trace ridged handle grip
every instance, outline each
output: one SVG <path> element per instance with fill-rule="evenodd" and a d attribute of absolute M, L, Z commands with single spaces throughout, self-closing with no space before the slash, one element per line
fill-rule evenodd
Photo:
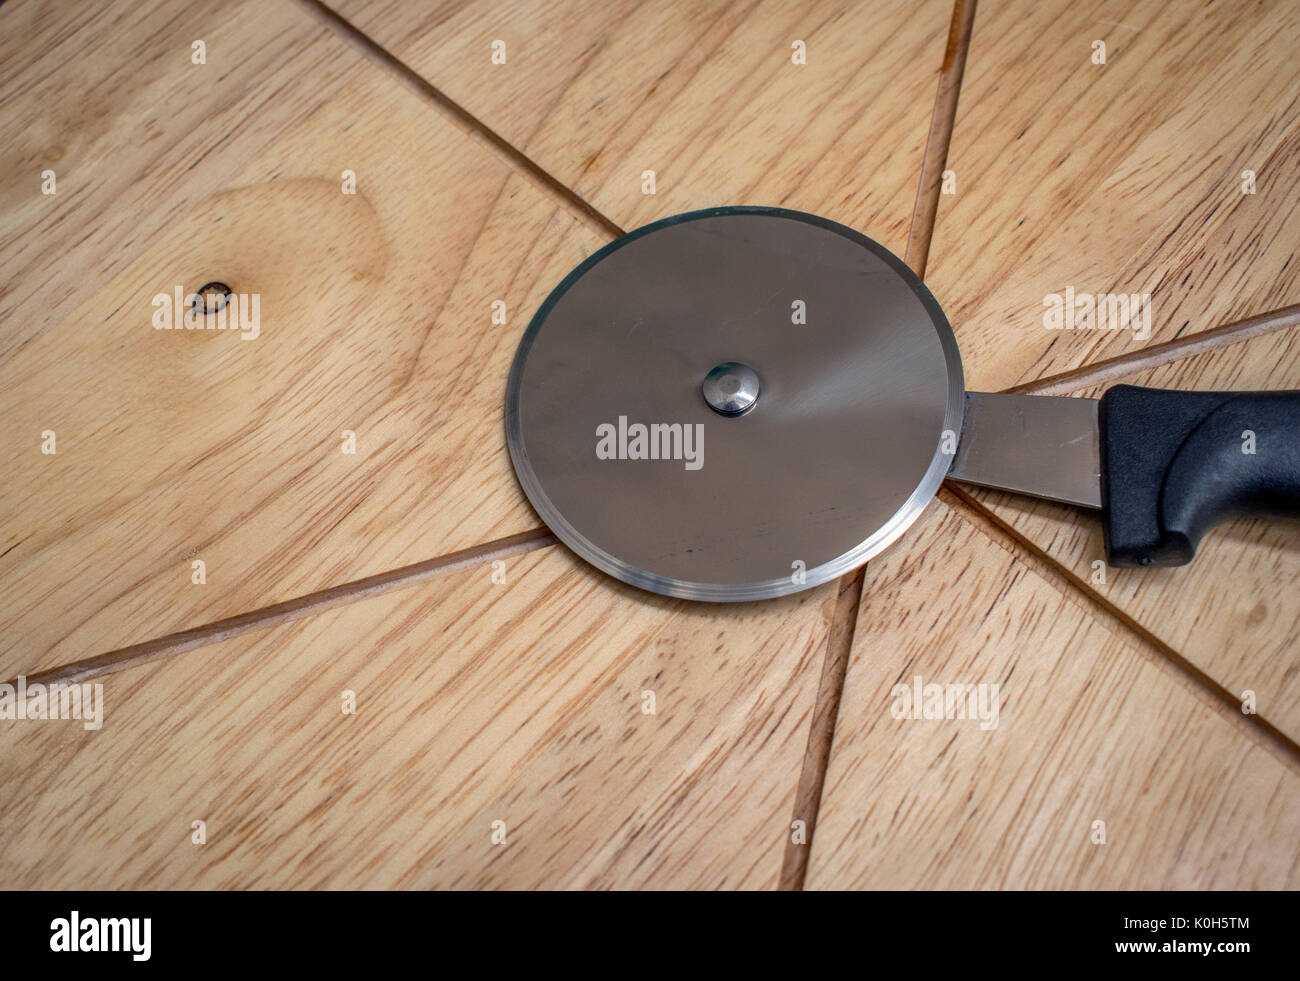
<path fill-rule="evenodd" d="M 1109 389 L 1101 399 L 1099 415 L 1104 536 L 1108 563 L 1114 566 L 1177 566 L 1191 561 L 1204 534 L 1217 524 L 1235 515 L 1300 515 L 1300 392 L 1180 392 L 1121 385 Z"/>

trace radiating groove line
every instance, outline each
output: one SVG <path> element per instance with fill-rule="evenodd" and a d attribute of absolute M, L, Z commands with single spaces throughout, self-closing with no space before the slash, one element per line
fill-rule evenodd
<path fill-rule="evenodd" d="M 1142 371 L 1300 324 L 1300 303 L 1142 349 L 1137 351 L 1009 388 L 1006 392 L 1045 395 L 1063 395 Z"/>
<path fill-rule="evenodd" d="M 962 504 L 967 513 L 977 515 L 988 535 L 1011 539 L 1021 556 L 1031 557 L 1038 572 L 1064 590 L 1078 592 L 1089 607 L 1124 626 L 1154 658 L 1163 660 L 1179 675 L 1203 690 L 1227 710 L 1230 720 L 1274 748 L 1291 767 L 1300 769 L 1300 745 L 1259 714 L 1247 716 L 1240 712 L 1240 701 L 1217 681 L 1119 607 L 1112 604 L 1039 545 L 1033 542 L 959 485 L 946 481 L 943 488 Z M 1119 378 L 1295 326 L 1300 325 L 1300 303 L 1100 362 L 1009 388 L 1007 392 L 1043 395 L 1066 395 Z"/>
<path fill-rule="evenodd" d="M 840 578 L 837 599 L 829 631 L 822 673 L 814 705 L 808 740 L 795 799 L 794 820 L 804 821 L 807 843 L 795 844 L 793 835 L 787 836 L 778 889 L 788 891 L 802 890 L 806 875 L 839 708 L 844 686 L 856 622 L 857 610 L 862 598 L 865 570 L 864 566 Z"/>
<path fill-rule="evenodd" d="M 248 632 L 329 609 L 382 591 L 445 575 L 470 565 L 551 545 L 557 541 L 548 529 L 538 529 L 302 596 L 285 602 L 73 662 L 29 676 L 29 683 L 70 682 L 80 681 L 183 652 Z M 303 7 L 422 98 L 429 100 L 466 136 L 489 149 L 546 195 L 554 196 L 611 239 L 625 234 L 622 228 L 501 136 L 320 0 L 297 0 Z"/>
<path fill-rule="evenodd" d="M 491 150 L 546 194 L 557 197 L 611 239 L 624 235 L 624 230 L 615 222 L 516 147 L 394 55 L 320 0 L 297 0 L 300 4 L 320 18 L 365 55 L 386 69 L 390 74 L 416 93 L 430 101 L 469 138 Z"/>
<path fill-rule="evenodd" d="M 1063 593 L 1079 594 L 1088 607 L 1100 614 L 1105 622 L 1119 625 L 1128 635 L 1130 640 L 1154 662 L 1170 668 L 1194 689 L 1199 689 L 1220 708 L 1225 709 L 1228 720 L 1255 742 L 1264 744 L 1292 769 L 1300 774 L 1300 745 L 1261 716 L 1242 714 L 1240 700 L 1213 678 L 1118 607 L 1113 605 L 1070 570 L 1045 552 L 1013 526 L 985 507 L 963 488 L 946 482 L 939 494 L 946 504 L 953 507 L 990 537 L 1009 539 L 1014 556 Z"/>
<path fill-rule="evenodd" d="M 807 842 L 797 845 L 788 836 L 778 886 L 780 890 L 799 891 L 804 887 L 851 649 L 866 573 L 865 565 L 842 577 L 828 635 L 826 653 L 795 799 L 794 820 L 804 822 Z M 905 260 L 918 276 L 924 275 L 939 202 L 942 178 L 952 134 L 961 82 L 973 29 L 977 0 L 955 0 L 917 191 Z"/>
<path fill-rule="evenodd" d="M 557 540 L 547 529 L 535 529 L 312 593 L 276 604 L 42 671 L 27 677 L 28 684 L 75 683 L 180 654 L 200 646 L 219 642 L 253 631 L 262 630 L 386 592 L 444 576 L 493 561 L 556 544 Z"/>
<path fill-rule="evenodd" d="M 956 0 L 945 51 L 914 207 L 905 260 L 920 278 L 924 278 L 941 193 L 942 175 L 946 165 L 955 119 L 959 94 L 973 28 L 977 0 Z"/>
<path fill-rule="evenodd" d="M 30 675 L 28 684 L 83 681 L 316 614 L 368 597 L 448 575 L 478 565 L 557 544 L 554 536 L 543 528 L 500 539 Z M 841 578 L 795 804 L 795 818 L 807 821 L 807 844 L 798 847 L 787 841 L 780 879 L 781 889 L 803 889 L 865 577 L 865 566 Z M 949 484 L 941 491 L 988 535 L 1008 541 L 1016 554 L 1064 592 L 1075 590 L 1089 605 L 1126 629 L 1156 660 L 1171 665 L 1193 685 L 1223 705 L 1232 719 L 1255 739 L 1273 746 L 1294 769 L 1300 769 L 1300 746 L 1261 717 L 1241 715 L 1237 699 L 1213 679 L 1083 583 L 1067 569 L 976 500 Z M 608 237 L 621 236 L 624 229 L 412 69 L 319 0 L 297 0 L 393 76 L 433 104 L 466 135 L 492 151 L 544 193 L 555 196 Z M 907 264 L 920 275 L 925 273 L 977 0 L 956 0 L 924 156 L 906 252 Z M 1010 388 L 1011 393 L 1063 394 L 1300 323 L 1300 304 Z"/>

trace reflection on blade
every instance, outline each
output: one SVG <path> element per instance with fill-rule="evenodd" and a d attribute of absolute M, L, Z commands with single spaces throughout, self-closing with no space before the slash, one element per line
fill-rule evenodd
<path fill-rule="evenodd" d="M 958 450 L 948 475 L 950 479 L 1093 508 L 1101 508 L 1099 461 L 1098 400 L 1085 398 L 967 392 L 966 397 L 965 420 Z"/>

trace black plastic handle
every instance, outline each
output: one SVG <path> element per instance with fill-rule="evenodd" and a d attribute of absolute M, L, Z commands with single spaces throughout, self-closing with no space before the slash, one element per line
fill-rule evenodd
<path fill-rule="evenodd" d="M 1103 524 L 1108 563 L 1114 566 L 1176 566 L 1190 562 L 1203 535 L 1217 523 L 1236 515 L 1300 515 L 1300 392 L 1180 392 L 1121 385 L 1107 390 L 1099 405 Z"/>

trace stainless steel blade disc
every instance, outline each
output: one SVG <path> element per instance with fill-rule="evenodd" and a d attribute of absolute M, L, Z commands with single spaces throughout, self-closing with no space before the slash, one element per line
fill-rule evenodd
<path fill-rule="evenodd" d="M 930 292 L 902 262 L 877 243 L 841 225 L 806 214 L 771 208 L 718 208 L 668 218 L 628 233 L 582 262 L 547 298 L 521 340 L 510 374 L 506 403 L 507 440 L 519 481 L 539 515 L 568 547 L 614 577 L 658 593 L 701 600 L 742 601 L 776 596 L 818 585 L 863 563 L 901 536 L 936 491 L 951 461 L 961 429 L 964 394 L 960 357 L 950 326 Z"/>

